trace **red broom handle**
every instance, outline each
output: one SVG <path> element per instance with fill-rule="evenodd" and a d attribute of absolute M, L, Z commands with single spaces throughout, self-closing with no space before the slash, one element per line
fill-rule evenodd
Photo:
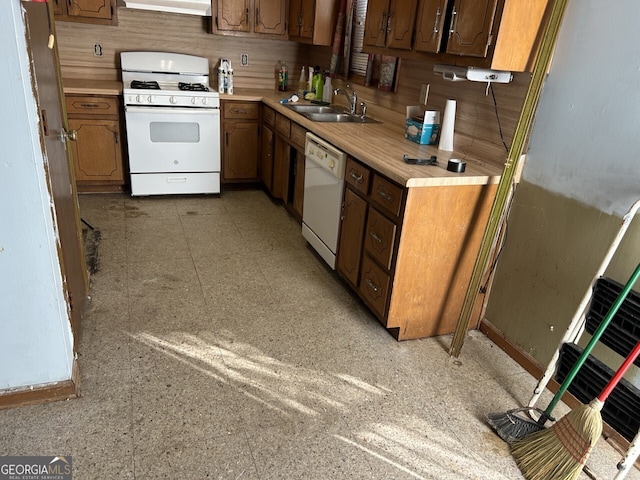
<path fill-rule="evenodd" d="M 640 341 L 639 341 L 609 382 L 602 391 L 598 397 L 601 402 L 605 402 L 606 400 L 620 381 L 626 372 L 640 354 Z"/>

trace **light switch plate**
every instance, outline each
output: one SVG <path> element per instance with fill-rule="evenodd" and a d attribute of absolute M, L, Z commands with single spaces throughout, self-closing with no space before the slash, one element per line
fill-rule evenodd
<path fill-rule="evenodd" d="M 241 56 L 241 66 L 248 66 L 249 62 L 249 60 L 248 53 L 242 53 Z"/>

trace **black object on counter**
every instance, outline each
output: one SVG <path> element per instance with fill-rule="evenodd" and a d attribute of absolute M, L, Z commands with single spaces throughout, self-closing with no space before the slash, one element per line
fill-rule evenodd
<path fill-rule="evenodd" d="M 429 158 L 430 159 L 422 158 L 409 158 L 407 154 L 403 154 L 403 159 L 407 164 L 428 165 L 432 165 L 437 163 L 437 157 L 434 155 Z"/>
<path fill-rule="evenodd" d="M 456 159 L 451 159 L 450 161 L 449 159 L 447 166 L 447 170 L 453 172 L 457 173 L 461 173 L 465 171 L 466 167 L 466 162 Z"/>

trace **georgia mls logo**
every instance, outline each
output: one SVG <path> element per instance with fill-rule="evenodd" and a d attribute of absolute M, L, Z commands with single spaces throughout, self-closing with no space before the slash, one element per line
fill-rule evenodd
<path fill-rule="evenodd" d="M 0 457 L 0 480 L 72 480 L 72 460 L 70 456 L 14 456 L 12 457 Z"/>

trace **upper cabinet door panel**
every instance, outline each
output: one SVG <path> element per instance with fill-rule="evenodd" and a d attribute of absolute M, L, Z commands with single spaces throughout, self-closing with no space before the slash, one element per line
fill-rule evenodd
<path fill-rule="evenodd" d="M 255 0 L 255 32 L 263 34 L 273 34 L 282 35 L 286 33 L 286 23 L 287 19 L 286 2 L 281 0 Z"/>
<path fill-rule="evenodd" d="M 111 19 L 112 15 L 111 6 L 111 0 L 68 0 L 68 16 L 78 16 L 92 18 L 107 19 Z"/>
<path fill-rule="evenodd" d="M 441 48 L 443 35 L 446 9 L 449 0 L 420 0 L 418 8 L 418 14 L 416 22 L 416 33 L 414 43 L 414 49 L 417 51 L 435 53 L 439 53 Z"/>
<path fill-rule="evenodd" d="M 250 24 L 250 7 L 249 0 L 217 0 L 217 29 L 223 31 L 249 32 L 251 27 Z"/>
<path fill-rule="evenodd" d="M 315 0 L 301 0 L 301 14 L 300 37 L 311 39 L 313 38 L 315 19 L 315 8 L 316 10 Z"/>
<path fill-rule="evenodd" d="M 451 23 L 447 47 L 447 53 L 458 55 L 486 57 L 491 38 L 491 32 L 496 11 L 497 0 L 454 0 L 454 4 L 451 17 Z"/>
<path fill-rule="evenodd" d="M 417 0 L 391 0 L 390 6 L 388 12 L 386 38 L 386 47 L 391 48 L 405 49 L 407 50 L 411 49 L 411 45 L 417 4 Z"/>
<path fill-rule="evenodd" d="M 367 9 L 363 42 L 364 46 L 372 46 L 385 47 L 385 40 L 387 24 L 387 20 L 388 0 L 369 0 L 367 4 Z"/>

